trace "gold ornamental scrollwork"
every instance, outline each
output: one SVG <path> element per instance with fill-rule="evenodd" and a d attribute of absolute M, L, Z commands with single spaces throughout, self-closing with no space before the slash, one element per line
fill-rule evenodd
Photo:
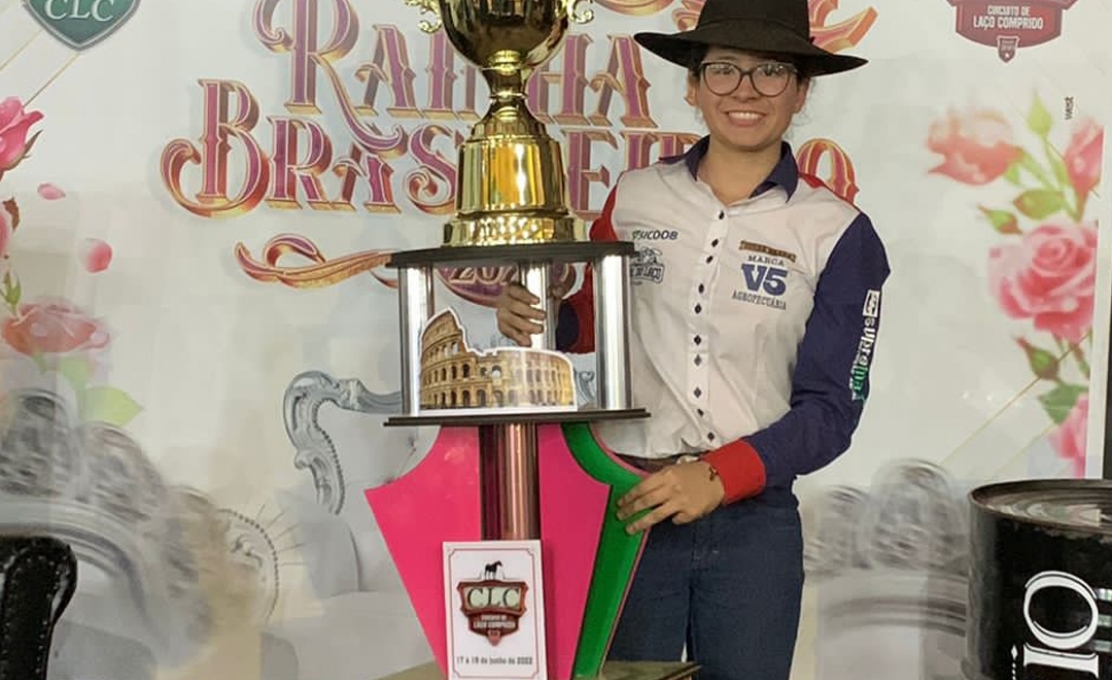
<path fill-rule="evenodd" d="M 434 33 L 442 27 L 442 22 L 436 0 L 405 0 L 405 5 L 420 8 L 422 15 L 429 13 L 434 15 L 433 20 L 422 18 L 418 24 L 419 29 L 429 34 Z M 574 0 L 577 2 L 581 0 Z"/>
<path fill-rule="evenodd" d="M 568 4 L 568 16 L 573 23 L 580 24 L 585 24 L 594 20 L 594 13 L 593 8 L 580 6 L 590 3 L 592 0 L 567 0 Z"/>

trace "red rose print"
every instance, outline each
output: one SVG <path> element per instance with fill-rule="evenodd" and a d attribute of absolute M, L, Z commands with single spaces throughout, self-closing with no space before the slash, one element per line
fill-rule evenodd
<path fill-rule="evenodd" d="M 90 238 L 83 241 L 79 250 L 78 257 L 86 271 L 93 273 L 97 273 L 107 269 L 111 261 L 113 253 L 111 246 L 103 240 Z"/>
<path fill-rule="evenodd" d="M 1092 326 L 1097 230 L 1094 225 L 1065 226 L 1054 224 L 1044 224 L 1025 235 L 1021 241 L 1014 241 L 991 249 L 989 261 L 990 285 L 1005 313 L 1016 319 L 1033 319 L 1035 327 L 1075 343 L 1080 341 Z"/>
<path fill-rule="evenodd" d="M 0 175 L 12 168 L 21 160 L 28 150 L 28 134 L 31 126 L 42 119 L 43 115 L 39 112 L 28 113 L 24 111 L 22 103 L 14 97 L 10 97 L 0 102 Z"/>
<path fill-rule="evenodd" d="M 91 317 L 67 300 L 58 298 L 41 298 L 34 301 L 19 305 L 19 316 L 6 318 L 0 325 L 0 335 L 15 351 L 30 356 L 100 350 L 109 344 L 109 334 L 101 322 Z"/>
<path fill-rule="evenodd" d="M 974 111 L 961 116 L 951 111 L 945 120 L 935 122 L 932 126 L 928 140 L 928 148 L 944 157 L 943 162 L 930 171 L 948 176 L 960 182 L 973 185 L 986 184 L 1002 176 L 1013 162 L 1021 158 L 1022 150 L 1013 143 L 1011 128 L 1004 117 L 993 111 Z"/>
<path fill-rule="evenodd" d="M 1088 394 L 1083 394 L 1078 400 L 1066 419 L 1049 437 L 1051 443 L 1060 456 L 1071 462 L 1073 475 L 1079 478 L 1084 476 L 1089 405 Z"/>
<path fill-rule="evenodd" d="M 1090 119 L 1083 120 L 1074 133 L 1063 157 L 1068 176 L 1079 198 L 1083 198 L 1099 184 L 1101 173 L 1103 142 L 1103 128 Z"/>
<path fill-rule="evenodd" d="M 51 183 L 41 183 L 37 190 L 39 196 L 45 200 L 58 200 L 66 197 L 65 191 L 59 187 Z"/>

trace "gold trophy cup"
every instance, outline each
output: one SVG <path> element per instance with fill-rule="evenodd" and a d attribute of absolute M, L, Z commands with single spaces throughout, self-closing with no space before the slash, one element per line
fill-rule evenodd
<path fill-rule="evenodd" d="M 480 69 L 489 85 L 492 104 L 484 117 L 473 127 L 470 138 L 460 147 L 455 218 L 445 225 L 444 246 L 482 246 L 579 241 L 582 237 L 580 222 L 567 209 L 564 170 L 560 147 L 528 109 L 524 87 L 531 74 L 558 50 L 571 22 L 584 23 L 594 18 L 591 11 L 577 8 L 584 0 L 405 0 L 407 4 L 437 15 L 436 19 L 421 21 L 420 28 L 431 33 L 442 27 L 456 50 Z"/>

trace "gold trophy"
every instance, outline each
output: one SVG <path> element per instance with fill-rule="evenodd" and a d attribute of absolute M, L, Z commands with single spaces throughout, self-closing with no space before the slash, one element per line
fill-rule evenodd
<path fill-rule="evenodd" d="M 578 8 L 583 0 L 405 0 L 407 4 L 437 15 L 433 20 L 422 20 L 420 28 L 430 33 L 443 28 L 456 50 L 479 68 L 490 86 L 491 106 L 459 151 L 459 179 L 455 218 L 445 225 L 444 246 L 482 246 L 576 241 L 583 238 L 580 222 L 567 209 L 565 197 L 565 175 L 560 147 L 528 109 L 524 87 L 532 72 L 558 50 L 571 22 L 586 23 L 594 17 L 590 10 Z"/>

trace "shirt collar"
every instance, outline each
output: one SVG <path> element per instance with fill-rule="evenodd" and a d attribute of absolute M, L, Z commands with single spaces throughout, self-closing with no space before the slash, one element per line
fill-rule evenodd
<path fill-rule="evenodd" d="M 799 171 L 791 146 L 786 142 L 781 142 L 781 154 L 780 159 L 768 176 L 753 192 L 752 197 L 756 197 L 777 186 L 782 187 L 790 200 L 798 185 Z M 663 158 L 662 162 L 671 164 L 683 161 L 694 180 L 697 178 L 699 165 L 709 149 L 710 136 L 704 136 L 684 154 Z"/>

